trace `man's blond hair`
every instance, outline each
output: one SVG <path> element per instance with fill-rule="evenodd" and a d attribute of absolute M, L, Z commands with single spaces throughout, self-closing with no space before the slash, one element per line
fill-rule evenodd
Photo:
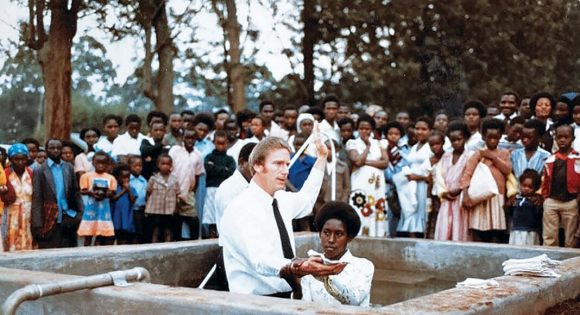
<path fill-rule="evenodd" d="M 291 152 L 291 150 L 287 142 L 281 138 L 277 137 L 267 137 L 262 140 L 255 146 L 250 155 L 249 160 L 250 166 L 253 171 L 254 165 L 263 165 L 267 155 L 271 152 L 278 149 L 285 149 Z"/>

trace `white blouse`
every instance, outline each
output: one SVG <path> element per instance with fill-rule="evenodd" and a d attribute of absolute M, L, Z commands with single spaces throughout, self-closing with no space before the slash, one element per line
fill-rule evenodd
<path fill-rule="evenodd" d="M 345 304 L 358 306 L 369 307 L 370 303 L 370 296 L 372 280 L 374 272 L 374 265 L 369 259 L 354 257 L 348 249 L 345 254 L 338 261 L 348 263 L 344 270 L 339 275 L 328 276 L 328 286 L 335 292 L 330 293 L 325 287 L 324 280 L 325 277 L 316 278 L 310 275 L 304 276 L 301 280 L 303 300 L 335 305 Z"/>

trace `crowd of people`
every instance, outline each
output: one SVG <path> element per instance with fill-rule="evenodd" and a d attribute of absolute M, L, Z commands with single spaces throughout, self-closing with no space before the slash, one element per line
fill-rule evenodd
<path fill-rule="evenodd" d="M 2 250 L 9 251 L 45 248 L 144 243 L 219 237 L 221 218 L 230 201 L 249 184 L 254 171 L 250 166 L 252 151 L 256 144 L 269 137 L 280 137 L 298 157 L 284 178 L 286 191 L 301 191 L 316 163 L 316 147 L 311 138 L 315 124 L 325 136 L 327 148 L 334 147 L 335 156 L 329 156 L 321 187 L 310 216 L 292 222 L 294 230 L 316 230 L 315 216 L 323 206 L 334 199 L 350 204 L 360 219 L 360 229 L 355 234 L 374 237 L 409 237 L 461 241 L 476 241 L 531 245 L 578 247 L 580 242 L 578 207 L 580 184 L 580 93 L 566 93 L 557 98 L 545 92 L 521 98 L 515 92 L 507 92 L 494 104 L 487 106 L 476 100 L 463 103 L 463 117 L 453 117 L 442 111 L 431 117 L 412 117 L 405 110 L 392 114 L 381 106 L 369 106 L 365 112 L 355 113 L 335 96 L 327 95 L 318 106 L 276 106 L 272 101 L 261 101 L 258 113 L 246 109 L 234 114 L 222 109 L 214 113 L 185 111 L 168 115 L 158 111 L 151 111 L 144 120 L 134 113 L 123 117 L 107 114 L 99 128 L 91 126 L 80 131 L 80 137 L 87 145 L 81 153 L 70 141 L 50 138 L 43 146 L 31 137 L 0 151 L 0 195 Z"/>

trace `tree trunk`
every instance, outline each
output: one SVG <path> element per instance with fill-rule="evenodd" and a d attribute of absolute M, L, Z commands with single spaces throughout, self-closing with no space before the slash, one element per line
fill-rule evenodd
<path fill-rule="evenodd" d="M 139 0 L 138 16 L 137 20 L 143 28 L 145 32 L 145 39 L 144 43 L 145 55 L 144 64 L 142 70 L 142 87 L 144 95 L 148 98 L 153 101 L 157 110 L 162 111 L 168 114 L 172 112 L 173 108 L 173 85 L 174 77 L 173 60 L 175 56 L 175 48 L 172 41 L 171 34 L 171 29 L 169 28 L 165 0 Z M 152 63 L 157 53 L 159 65 L 156 76 L 153 72 Z M 152 29 L 155 29 L 156 42 L 155 49 L 152 48 Z"/>
<path fill-rule="evenodd" d="M 49 6 L 51 14 L 51 19 L 49 33 L 46 41 L 38 51 L 38 58 L 42 71 L 45 93 L 44 97 L 45 105 L 44 113 L 45 135 L 48 138 L 52 138 L 69 139 L 72 127 L 71 80 L 72 69 L 71 64 L 71 50 L 73 39 L 76 33 L 77 27 L 77 15 L 79 8 L 79 1 L 73 1 L 71 8 L 67 8 L 68 0 L 51 0 Z"/>
<path fill-rule="evenodd" d="M 234 113 L 246 108 L 245 92 L 245 77 L 244 68 L 241 62 L 240 34 L 241 28 L 237 18 L 237 9 L 235 0 L 226 0 L 225 3 L 227 11 L 227 15 L 224 26 L 226 30 L 227 38 L 229 45 L 229 63 L 230 69 L 228 77 L 229 85 L 232 90 L 227 92 L 232 95 L 231 96 L 232 103 L 230 105 Z"/>
<path fill-rule="evenodd" d="M 302 41 L 302 48 L 304 72 L 304 79 L 303 81 L 307 91 L 306 100 L 307 104 L 311 105 L 315 105 L 314 84 L 315 77 L 314 72 L 313 56 L 317 30 L 318 25 L 316 17 L 314 15 L 315 7 L 315 0 L 304 0 L 303 5 L 303 9 L 301 14 L 301 18 L 304 24 L 304 35 Z"/>
<path fill-rule="evenodd" d="M 161 0 L 159 4 L 161 7 L 154 20 L 154 24 L 156 35 L 157 49 L 159 63 L 159 67 L 157 77 L 158 94 L 155 103 L 157 110 L 170 114 L 173 109 L 173 84 L 174 78 L 173 61 L 175 54 L 175 49 L 172 42 L 171 33 L 168 23 L 165 1 Z"/>

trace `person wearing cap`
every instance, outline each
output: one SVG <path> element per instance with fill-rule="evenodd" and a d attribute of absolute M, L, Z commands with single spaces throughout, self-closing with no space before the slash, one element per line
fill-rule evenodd
<path fill-rule="evenodd" d="M 29 157 L 28 147 L 20 142 L 11 146 L 7 153 L 10 160 L 10 166 L 6 171 L 6 175 L 7 183 L 14 193 L 15 198 L 10 201 L 6 200 L 2 225 L 3 246 L 5 251 L 29 250 L 34 248 L 33 238 L 31 232 L 31 219 L 32 183 L 32 177 L 33 171 L 27 165 Z"/>
<path fill-rule="evenodd" d="M 327 304 L 344 304 L 368 307 L 370 303 L 370 297 L 371 285 L 374 272 L 374 264 L 367 259 L 354 256 L 346 246 L 356 237 L 361 226 L 360 218 L 353 208 L 347 203 L 340 201 L 332 201 L 325 204 L 318 212 L 314 220 L 314 225 L 320 236 L 321 246 L 324 253 L 320 254 L 310 251 L 309 253 L 323 258 L 324 261 L 340 262 L 348 264 L 340 274 L 321 277 L 309 275 L 301 278 L 303 300 Z"/>

